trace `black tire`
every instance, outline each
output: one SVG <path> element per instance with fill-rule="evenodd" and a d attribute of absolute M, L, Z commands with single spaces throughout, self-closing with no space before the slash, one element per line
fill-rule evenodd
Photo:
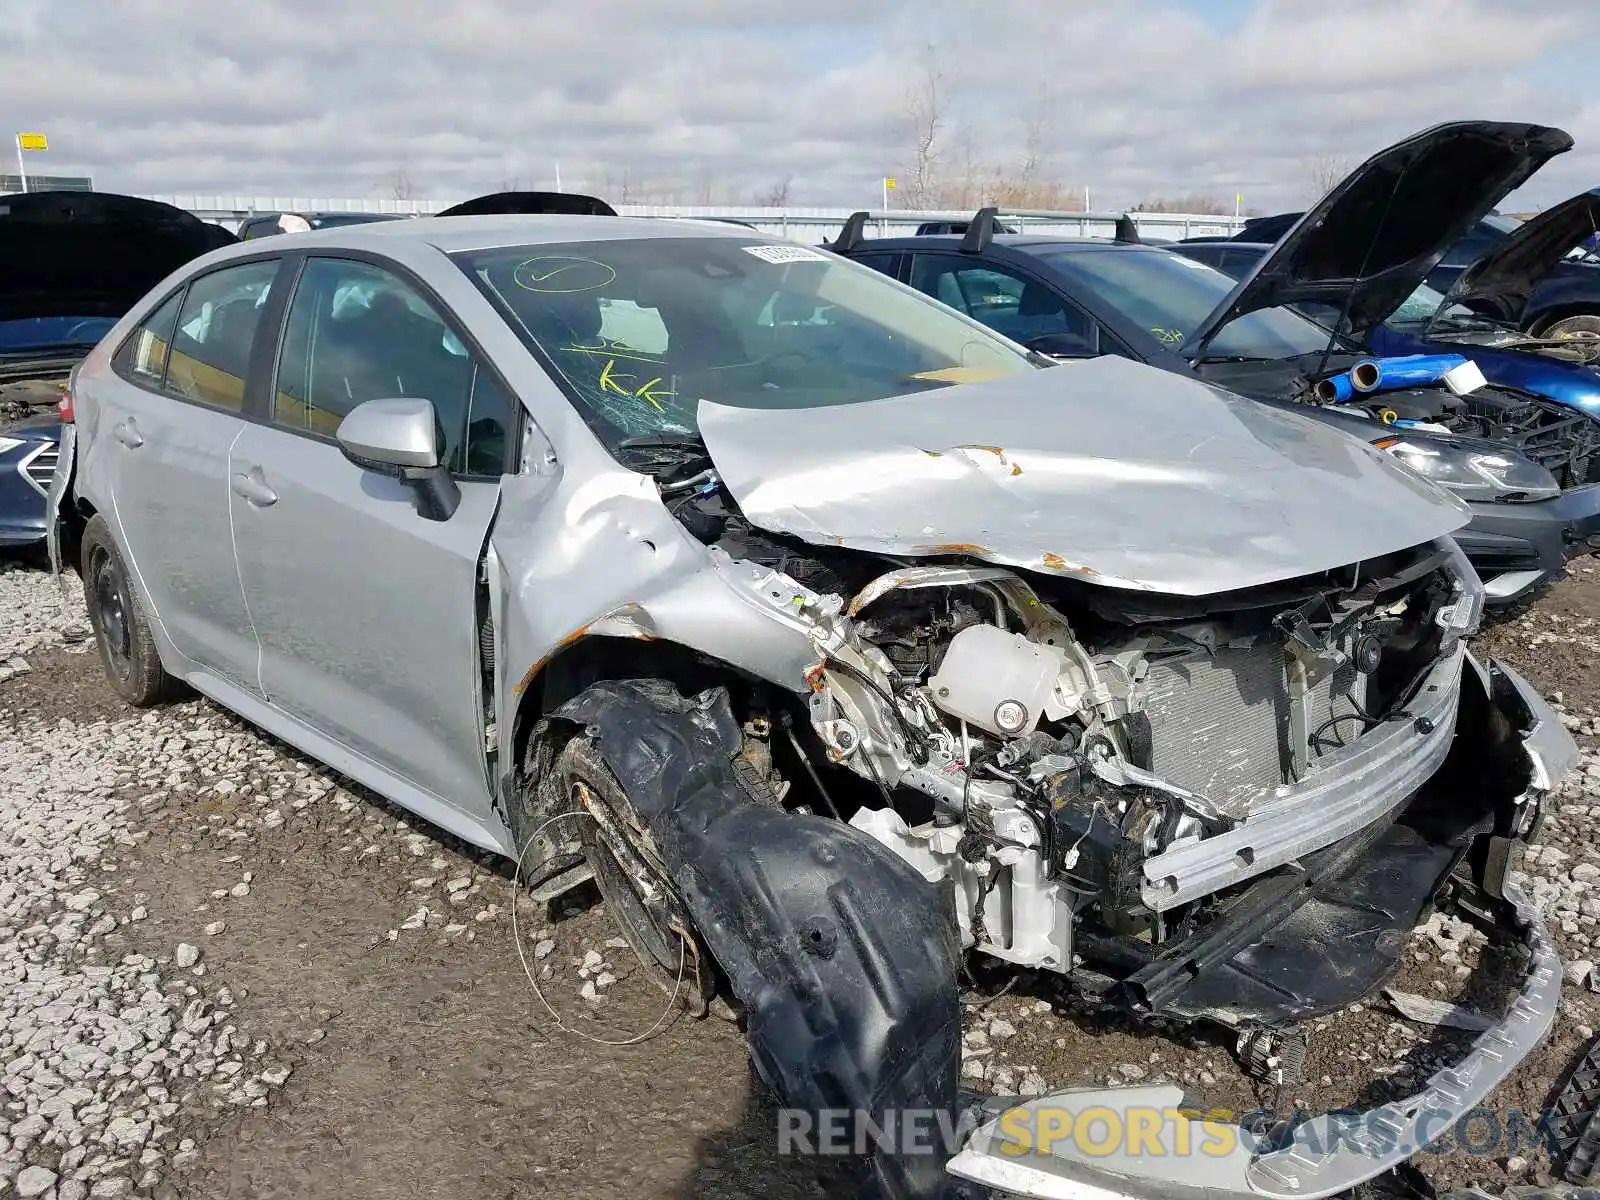
<path fill-rule="evenodd" d="M 86 606 L 104 670 L 116 693 L 131 706 L 146 707 L 174 698 L 181 686 L 166 672 L 160 660 L 148 620 L 104 518 L 96 514 L 88 523 L 82 535 L 80 560 Z"/>
<path fill-rule="evenodd" d="M 585 817 L 567 818 L 575 826 L 599 890 L 611 916 L 650 978 L 691 1016 L 706 1016 L 717 989 L 716 971 L 686 909 L 655 850 L 649 833 L 622 787 L 586 735 L 581 734 L 568 741 L 556 759 L 553 770 L 559 790 L 574 810 L 598 810 L 621 838 L 604 836 L 598 821 Z M 646 900 L 642 878 L 657 895 L 654 900 Z"/>
<path fill-rule="evenodd" d="M 1543 337 L 1555 339 L 1600 338 L 1600 315 L 1586 314 L 1578 314 L 1552 322 L 1541 332 Z"/>

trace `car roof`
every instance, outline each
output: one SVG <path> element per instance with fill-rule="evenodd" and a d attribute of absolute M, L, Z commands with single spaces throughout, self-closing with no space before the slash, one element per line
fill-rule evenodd
<path fill-rule="evenodd" d="M 444 253 L 527 245 L 554 244 L 569 242 L 652 239 L 671 237 L 721 237 L 780 241 L 741 226 L 703 224 L 653 218 L 635 218 L 610 216 L 500 214 L 477 216 L 427 217 L 409 220 L 370 222 L 278 235 L 272 239 L 274 247 L 314 246 L 378 246 L 404 240 L 431 245 Z M 245 242 L 247 250 L 260 252 L 252 243 Z"/>
<path fill-rule="evenodd" d="M 1167 244 L 1129 243 L 1117 242 L 1109 238 L 1092 238 L 1045 235 L 1013 234 L 992 237 L 991 246 L 1026 251 L 1053 249 L 1090 251 L 1097 250 L 1132 250 L 1163 251 L 1168 249 Z M 874 249 L 900 251 L 923 249 L 959 250 L 964 240 L 963 235 L 917 235 L 892 238 L 873 238 L 862 241 L 852 252 L 870 251 Z"/>

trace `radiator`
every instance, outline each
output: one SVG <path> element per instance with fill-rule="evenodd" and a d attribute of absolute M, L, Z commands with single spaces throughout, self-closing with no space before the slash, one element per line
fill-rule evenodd
<path fill-rule="evenodd" d="M 1207 797 L 1221 812 L 1239 819 L 1277 785 L 1289 781 L 1291 760 L 1287 751 L 1290 720 L 1286 654 L 1280 645 L 1266 644 L 1256 648 L 1226 648 L 1213 655 L 1203 654 L 1154 662 L 1148 670 L 1146 711 L 1150 724 L 1152 770 L 1168 781 Z M 1314 733 L 1333 716 L 1354 714 L 1347 693 L 1364 704 L 1366 678 L 1347 665 L 1322 675 L 1311 687 L 1307 705 L 1308 728 Z M 1353 718 L 1323 729 L 1321 743 L 1325 751 L 1357 739 L 1363 724 Z"/>

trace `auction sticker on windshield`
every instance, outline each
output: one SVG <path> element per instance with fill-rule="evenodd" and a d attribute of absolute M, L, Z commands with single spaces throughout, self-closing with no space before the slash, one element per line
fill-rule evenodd
<path fill-rule="evenodd" d="M 828 256 L 819 251 L 804 246 L 794 245 L 790 246 L 770 244 L 743 246 L 745 252 L 772 264 L 786 264 L 796 262 L 829 262 Z"/>

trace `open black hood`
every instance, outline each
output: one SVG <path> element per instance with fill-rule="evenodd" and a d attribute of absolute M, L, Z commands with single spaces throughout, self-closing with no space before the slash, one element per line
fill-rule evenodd
<path fill-rule="evenodd" d="M 1459 274 L 1440 313 L 1453 302 L 1472 302 L 1473 308 L 1493 307 L 1495 314 L 1510 323 L 1520 325 L 1534 288 L 1569 252 L 1600 229 L 1600 187 L 1579 194 L 1521 224 L 1492 249 Z"/>
<path fill-rule="evenodd" d="M 1394 312 L 1461 236 L 1550 159 L 1572 148 L 1573 138 L 1558 128 L 1521 123 L 1466 121 L 1436 125 L 1380 152 L 1350 174 L 1302 216 L 1187 340 L 1195 354 L 1228 322 L 1248 312 L 1280 306 L 1314 303 L 1348 311 L 1351 335 L 1359 339 Z"/>
<path fill-rule="evenodd" d="M 518 214 L 617 216 L 615 210 L 603 200 L 583 194 L 556 192 L 508 191 L 475 197 L 440 211 L 436 216 L 452 216 Z"/>
<path fill-rule="evenodd" d="M 198 256 L 238 240 L 231 232 L 170 205 L 118 194 L 70 191 L 0 196 L 0 320 L 52 317 L 121 317 L 169 273 Z"/>

